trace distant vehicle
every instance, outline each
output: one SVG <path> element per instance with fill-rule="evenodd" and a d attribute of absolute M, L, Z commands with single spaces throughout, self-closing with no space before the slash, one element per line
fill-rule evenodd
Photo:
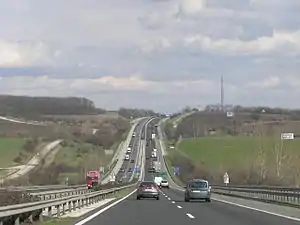
<path fill-rule="evenodd" d="M 129 153 L 130 155 L 131 151 L 131 147 L 128 147 L 127 149 L 127 153 Z"/>
<path fill-rule="evenodd" d="M 146 156 L 147 161 L 150 157 L 148 156 Z"/>
<path fill-rule="evenodd" d="M 148 169 L 149 174 L 150 173 L 154 173 L 155 172 L 155 168 L 151 167 Z"/>
<path fill-rule="evenodd" d="M 128 170 L 128 173 L 132 173 L 133 171 L 132 167 L 131 169 L 130 167 Z"/>
<path fill-rule="evenodd" d="M 157 149 L 155 148 L 153 148 L 153 152 L 157 152 Z"/>
<path fill-rule="evenodd" d="M 152 158 L 156 158 L 157 156 L 156 152 L 152 152 L 151 155 Z"/>
<path fill-rule="evenodd" d="M 160 187 L 161 183 L 161 181 L 164 179 L 160 176 L 155 176 L 154 179 L 154 183 L 155 181 L 156 185 Z"/>
<path fill-rule="evenodd" d="M 120 170 L 120 172 L 125 172 L 125 169 L 122 167 Z"/>
<path fill-rule="evenodd" d="M 132 137 L 135 137 L 136 135 L 135 131 L 134 133 L 133 131 Z"/>
<path fill-rule="evenodd" d="M 133 159 L 132 158 L 130 162 L 133 163 L 136 161 Z"/>
<path fill-rule="evenodd" d="M 127 154 L 126 153 L 125 158 L 126 162 L 128 160 L 130 160 L 130 156 Z"/>
<path fill-rule="evenodd" d="M 86 174 L 86 182 L 88 189 L 96 188 L 99 184 L 100 186 L 100 172 L 98 171 L 88 171 Z"/>
<path fill-rule="evenodd" d="M 137 200 L 139 200 L 143 198 L 156 198 L 154 199 L 159 200 L 159 189 L 156 184 L 152 181 L 143 181 L 145 182 L 141 182 L 138 188 L 137 193 Z"/>
<path fill-rule="evenodd" d="M 189 181 L 186 187 L 185 188 L 184 198 L 185 202 L 189 202 L 191 200 L 205 200 L 206 202 L 210 202 L 211 200 L 211 188 L 209 185 L 208 181 L 200 179 L 194 179 L 190 181 Z"/>
<path fill-rule="evenodd" d="M 169 188 L 169 184 L 167 180 L 162 180 L 160 183 L 160 187 L 163 188 Z"/>

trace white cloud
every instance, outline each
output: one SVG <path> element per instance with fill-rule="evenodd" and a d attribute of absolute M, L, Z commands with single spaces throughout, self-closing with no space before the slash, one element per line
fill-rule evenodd
<path fill-rule="evenodd" d="M 130 1 L 112 0 L 94 1 L 72 0 L 58 1 L 24 0 L 20 1 L 5 1 L 1 4 L 0 55 L 0 87 L 1 93 L 39 95 L 77 95 L 89 97 L 103 107 L 116 107 L 126 104 L 133 107 L 146 107 L 164 110 L 175 110 L 182 106 L 219 102 L 219 77 L 224 74 L 226 85 L 226 103 L 256 105 L 263 104 L 299 107 L 295 103 L 300 90 L 299 76 L 300 66 L 299 62 L 300 44 L 299 16 L 300 6 L 299 0 L 234 0 L 230 1 L 218 0 Z"/>
<path fill-rule="evenodd" d="M 295 32 L 290 32 L 278 31 L 274 30 L 273 36 L 269 37 L 261 37 L 255 40 L 249 41 L 243 41 L 239 39 L 226 39 L 214 40 L 207 36 L 197 35 L 188 37 L 184 40 L 186 45 L 193 45 L 199 48 L 204 51 L 209 51 L 222 54 L 229 55 L 236 54 L 234 55 L 245 54 L 249 55 L 254 54 L 271 54 L 275 53 L 281 55 L 281 54 L 290 55 L 300 55 L 300 30 Z"/>

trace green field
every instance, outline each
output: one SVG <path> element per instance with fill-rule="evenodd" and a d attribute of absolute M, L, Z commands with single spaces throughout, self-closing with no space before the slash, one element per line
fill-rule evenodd
<path fill-rule="evenodd" d="M 25 143 L 26 141 L 25 139 L 15 138 L 1 138 L 0 141 L 0 167 L 3 168 L 11 166 L 15 164 L 13 161 L 19 154 L 19 153 L 22 149 L 22 147 Z"/>
<path fill-rule="evenodd" d="M 262 158 L 266 159 L 266 164 L 270 165 L 274 164 L 279 153 L 282 152 L 282 158 L 289 158 L 291 163 L 294 160 L 299 161 L 300 155 L 300 140 L 286 140 L 282 142 L 280 139 L 270 138 L 248 137 L 213 137 L 209 138 L 193 139 L 182 140 L 179 145 L 177 150 L 192 160 L 199 165 L 205 166 L 209 168 L 224 167 L 228 168 L 237 167 L 243 168 L 244 166 L 249 164 Z"/>

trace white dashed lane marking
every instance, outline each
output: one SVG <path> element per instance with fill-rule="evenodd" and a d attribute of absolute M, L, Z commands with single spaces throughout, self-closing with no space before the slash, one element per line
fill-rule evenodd
<path fill-rule="evenodd" d="M 181 209 L 183 207 L 178 205 L 177 204 L 177 208 Z"/>
<path fill-rule="evenodd" d="M 192 214 L 188 213 L 186 214 L 189 218 L 194 219 L 195 218 Z"/>

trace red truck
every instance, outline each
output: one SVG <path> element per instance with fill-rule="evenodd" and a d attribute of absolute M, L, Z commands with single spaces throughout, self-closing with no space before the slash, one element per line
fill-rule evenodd
<path fill-rule="evenodd" d="M 98 171 L 88 171 L 86 174 L 86 181 L 88 189 L 90 189 L 98 186 L 98 184 L 99 186 L 101 181 L 100 178 L 100 172 Z"/>

